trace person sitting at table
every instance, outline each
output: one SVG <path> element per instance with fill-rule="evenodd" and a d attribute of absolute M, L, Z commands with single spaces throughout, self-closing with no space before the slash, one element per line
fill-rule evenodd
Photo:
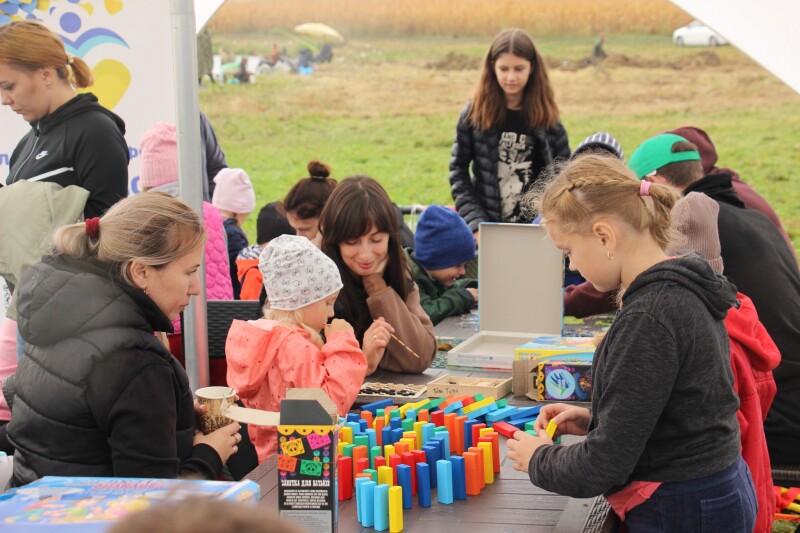
<path fill-rule="evenodd" d="M 233 320 L 226 342 L 227 384 L 235 389 L 245 406 L 263 410 L 278 411 L 288 388 L 321 388 L 336 404 L 340 415 L 345 416 L 358 395 L 367 367 L 366 359 L 356 340 L 352 326 L 346 320 L 336 319 L 327 325 L 342 284 L 337 266 L 308 239 L 300 236 L 283 235 L 272 240 L 263 250 L 259 264 L 270 306 L 265 319 L 254 321 Z M 277 452 L 277 433 L 274 427 L 249 425 L 248 431 L 261 463 Z M 319 334 L 324 330 L 325 340 Z"/>
<path fill-rule="evenodd" d="M 321 236 L 319 232 L 318 222 L 321 213 L 330 196 L 337 185 L 337 181 L 330 177 L 331 171 L 330 166 L 312 159 L 307 165 L 308 177 L 304 177 L 294 184 L 287 194 L 283 202 L 289 224 L 294 228 L 298 235 L 306 237 L 319 247 L 321 243 Z"/>
<path fill-rule="evenodd" d="M 194 401 L 186 372 L 154 332 L 172 332 L 172 322 L 200 291 L 199 268 L 206 236 L 201 220 L 191 207 L 165 193 L 152 192 L 122 199 L 102 216 L 59 228 L 53 238 L 55 253 L 28 269 L 21 281 L 18 302 L 18 325 L 26 344 L 17 371 L 8 436 L 15 449 L 13 482 L 16 487 L 46 476 L 175 478 L 182 475 L 216 480 L 228 458 L 237 451 L 239 423 L 233 422 L 205 436 L 196 431 Z"/>
<path fill-rule="evenodd" d="M 737 411 L 739 404 L 730 367 L 729 342 L 723 318 L 736 301 L 736 287 L 714 271 L 705 259 L 693 253 L 671 257 L 665 251 L 671 239 L 670 211 L 680 195 L 669 186 L 639 180 L 618 158 L 588 154 L 566 164 L 543 190 L 525 198 L 541 216 L 554 243 L 570 257 L 572 268 L 577 269 L 600 291 L 622 288 L 620 311 L 594 353 L 591 409 L 563 403 L 544 405 L 534 425 L 538 436 L 518 431 L 506 444 L 514 468 L 528 473 L 533 483 L 549 491 L 583 499 L 603 494 L 629 531 L 753 531 L 757 509 L 752 477 L 741 455 Z M 585 440 L 570 446 L 555 446 L 544 428 L 556 423 L 554 437 L 567 434 L 584 435 Z"/>
<path fill-rule="evenodd" d="M 355 176 L 343 180 L 334 191 L 321 214 L 319 222 L 322 235 L 322 249 L 337 265 L 342 276 L 343 288 L 335 312 L 336 318 L 343 318 L 352 324 L 368 362 L 368 374 L 373 373 L 377 367 L 394 372 L 409 373 L 421 373 L 429 367 L 436 353 L 437 345 L 432 322 L 420 304 L 420 294 L 402 247 L 398 220 L 395 209 L 386 191 L 376 180 L 366 176 Z"/>
<path fill-rule="evenodd" d="M 454 210 L 438 205 L 429 205 L 420 217 L 416 226 L 414 251 L 407 249 L 415 281 L 419 288 L 421 305 L 435 326 L 449 316 L 466 313 L 478 303 L 477 280 L 464 278 L 466 263 L 476 257 L 474 235 L 465 222 Z"/>

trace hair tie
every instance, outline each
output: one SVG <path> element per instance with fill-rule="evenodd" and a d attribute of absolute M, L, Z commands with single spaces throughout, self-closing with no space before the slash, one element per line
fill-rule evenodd
<path fill-rule="evenodd" d="M 67 54 L 67 64 L 69 65 L 73 65 L 74 61 L 74 56 L 71 54 Z"/>
<path fill-rule="evenodd" d="M 641 180 L 640 183 L 639 195 L 644 197 L 645 196 L 650 196 L 650 192 L 651 182 L 645 180 Z"/>
<path fill-rule="evenodd" d="M 92 239 L 96 240 L 99 236 L 99 225 L 100 221 L 99 217 L 94 217 L 85 220 L 86 234 Z"/>
<path fill-rule="evenodd" d="M 309 177 L 315 181 L 319 181 L 323 182 L 326 181 L 327 177 L 323 176 L 313 175 Z"/>

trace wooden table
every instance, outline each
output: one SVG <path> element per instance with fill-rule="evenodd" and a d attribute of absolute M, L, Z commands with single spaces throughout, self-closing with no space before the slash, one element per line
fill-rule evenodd
<path fill-rule="evenodd" d="M 474 525 L 467 533 L 524 532 L 536 533 L 601 532 L 605 533 L 613 530 L 613 522 L 608 512 L 608 505 L 603 498 L 576 499 L 547 492 L 533 485 L 526 473 L 515 471 L 506 456 L 505 439 L 501 437 L 501 471 L 492 485 L 488 485 L 479 496 L 469 496 L 466 501 L 455 501 L 450 505 L 439 504 L 436 500 L 436 490 L 432 491 L 432 507 L 421 508 L 414 497 L 414 508 L 404 511 L 404 532 L 465 533 L 465 528 Z M 424 384 L 441 375 L 493 377 L 510 377 L 510 372 L 488 372 L 430 368 L 420 375 L 398 374 L 378 369 L 368 380 L 377 382 Z M 246 478 L 260 483 L 262 496 L 259 504 L 277 511 L 278 478 L 274 457 L 252 471 Z M 355 499 L 339 502 L 338 530 L 343 533 L 366 531 L 373 531 L 372 527 L 363 529 L 357 520 Z M 438 335 L 460 338 L 463 334 L 456 317 L 437 326 Z M 506 397 L 511 405 L 534 405 L 538 403 L 523 397 L 517 399 L 510 395 Z M 574 443 L 581 438 L 568 436 L 563 439 L 565 444 Z"/>

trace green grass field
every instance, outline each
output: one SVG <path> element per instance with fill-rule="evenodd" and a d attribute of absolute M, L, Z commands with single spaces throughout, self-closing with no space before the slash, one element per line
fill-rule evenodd
<path fill-rule="evenodd" d="M 487 38 L 412 37 L 352 40 L 335 50 L 334 63 L 321 65 L 312 75 L 278 74 L 259 75 L 255 84 L 208 86 L 200 92 L 201 106 L 212 120 L 230 165 L 247 169 L 255 186 L 259 205 L 283 197 L 295 180 L 306 176 L 306 162 L 315 158 L 330 164 L 337 179 L 356 174 L 372 175 L 383 184 L 398 204 L 452 203 L 447 176 L 456 119 L 478 76 L 477 66 L 491 39 Z M 544 37 L 536 41 L 550 68 L 550 76 L 573 149 L 586 136 L 602 129 L 616 135 L 627 155 L 646 137 L 677 126 L 692 125 L 705 129 L 718 147 L 720 165 L 735 169 L 775 207 L 798 250 L 800 241 L 800 96 L 733 47 L 703 49 L 674 47 L 667 36 L 624 35 L 610 37 L 606 44 L 608 79 L 592 69 L 577 69 L 580 59 L 591 52 L 592 37 Z M 214 47 L 227 46 L 237 53 L 267 53 L 273 41 L 287 46 L 292 54 L 297 45 L 282 34 L 214 35 Z M 254 238 L 255 214 L 244 228 Z"/>

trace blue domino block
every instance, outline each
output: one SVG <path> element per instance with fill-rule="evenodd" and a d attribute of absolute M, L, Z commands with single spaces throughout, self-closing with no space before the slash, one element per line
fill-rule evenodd
<path fill-rule="evenodd" d="M 389 426 L 384 426 L 381 431 L 382 435 L 382 445 L 384 446 L 388 444 L 392 444 L 392 428 Z"/>
<path fill-rule="evenodd" d="M 407 420 L 411 420 L 412 422 L 416 421 L 417 417 L 417 410 L 410 408 L 406 410 L 405 419 Z"/>
<path fill-rule="evenodd" d="M 403 503 L 403 509 L 411 509 L 413 504 L 412 499 L 411 474 L 411 467 L 405 464 L 401 464 L 396 467 L 398 485 L 402 487 Z"/>
<path fill-rule="evenodd" d="M 538 416 L 542 406 L 532 406 L 534 407 L 519 408 L 517 412 L 510 416 L 508 420 L 517 420 L 517 419 L 534 417 Z"/>
<path fill-rule="evenodd" d="M 399 440 L 403 438 L 404 428 L 400 427 L 392 429 L 391 433 L 392 437 L 392 444 L 399 442 Z"/>
<path fill-rule="evenodd" d="M 373 528 L 377 531 L 384 531 L 388 529 L 389 525 L 388 502 L 388 495 L 389 485 L 385 484 L 380 484 L 375 487 L 374 494 L 374 523 Z"/>
<path fill-rule="evenodd" d="M 438 440 L 443 443 L 440 448 L 441 458 L 449 461 L 450 455 L 450 434 L 446 430 L 441 432 L 437 432 L 433 440 Z"/>
<path fill-rule="evenodd" d="M 352 428 L 352 432 L 354 436 L 362 433 L 360 423 L 356 422 L 346 422 L 345 426 L 350 427 Z"/>
<path fill-rule="evenodd" d="M 371 428 L 367 428 L 365 432 L 365 434 L 369 440 L 368 448 L 371 449 L 372 447 L 377 445 L 377 435 L 375 430 Z"/>
<path fill-rule="evenodd" d="M 516 407 L 511 406 L 507 406 L 502 408 L 497 409 L 491 412 L 486 415 L 486 422 L 494 422 L 506 419 L 513 415 L 516 411 Z"/>
<path fill-rule="evenodd" d="M 453 490 L 452 467 L 451 462 L 447 460 L 439 460 L 437 463 L 437 478 L 438 482 L 437 497 L 439 503 L 446 504 L 453 504 Z"/>
<path fill-rule="evenodd" d="M 472 411 L 466 415 L 469 419 L 473 419 L 473 420 L 483 416 L 489 413 L 490 407 L 491 406 L 485 406 L 478 409 Z"/>
<path fill-rule="evenodd" d="M 425 445 L 430 438 L 434 436 L 435 432 L 435 428 L 436 426 L 432 423 L 427 423 L 422 426 L 422 443 L 417 444 Z"/>
<path fill-rule="evenodd" d="M 360 524 L 363 520 L 363 515 L 362 517 L 364 511 L 362 497 L 363 499 L 363 489 L 362 485 L 370 481 L 368 478 L 356 478 L 355 481 L 356 505 L 357 505 L 357 518 Z"/>
<path fill-rule="evenodd" d="M 374 496 L 376 485 L 378 484 L 371 480 L 367 480 L 367 482 L 361 485 L 362 491 L 362 501 L 363 509 L 361 514 L 362 526 L 367 527 L 372 527 L 374 524 Z"/>
<path fill-rule="evenodd" d="M 390 421 L 390 427 L 394 429 L 397 428 L 402 428 L 402 419 L 400 418 L 391 418 Z"/>
<path fill-rule="evenodd" d="M 463 407 L 462 401 L 458 401 L 448 405 L 448 406 L 444 408 L 443 413 L 448 414 L 454 412 L 460 412 Z"/>
<path fill-rule="evenodd" d="M 536 420 L 537 417 L 533 416 L 535 417 L 530 417 L 511 420 L 506 421 L 509 423 L 509 424 L 518 428 L 523 431 L 525 425 L 527 422 Z"/>
<path fill-rule="evenodd" d="M 465 461 L 463 457 L 459 456 L 452 456 L 450 460 L 452 467 L 452 484 L 453 498 L 456 500 L 467 500 L 466 489 Z"/>
<path fill-rule="evenodd" d="M 475 420 L 466 420 L 464 423 L 464 448 L 465 450 L 473 446 L 472 439 L 472 426 L 479 422 Z"/>
<path fill-rule="evenodd" d="M 429 466 L 430 488 L 437 488 L 437 476 L 436 463 L 441 457 L 439 445 L 431 444 L 433 445 L 427 445 L 422 448 L 426 453 L 426 462 Z"/>
<path fill-rule="evenodd" d="M 427 463 L 419 462 L 415 466 L 417 474 L 417 486 L 418 504 L 422 507 L 431 507 L 430 469 Z"/>
<path fill-rule="evenodd" d="M 358 422 L 360 425 L 360 433 L 363 435 L 368 428 L 368 424 L 366 420 L 361 419 L 360 418 Z"/>
<path fill-rule="evenodd" d="M 378 409 L 382 409 L 392 405 L 392 399 L 384 399 L 369 404 L 363 405 L 360 410 L 370 411 L 375 417 Z"/>
<path fill-rule="evenodd" d="M 346 417 L 346 421 L 349 422 L 358 422 L 360 418 L 358 413 L 348 413 Z"/>

